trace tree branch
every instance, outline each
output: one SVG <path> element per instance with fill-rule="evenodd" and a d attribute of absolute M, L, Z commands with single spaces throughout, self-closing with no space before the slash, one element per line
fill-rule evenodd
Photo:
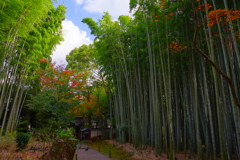
<path fill-rule="evenodd" d="M 208 55 L 207 55 L 198 47 L 197 43 L 196 39 L 197 41 L 198 29 L 198 24 L 197 26 L 198 22 L 195 8 L 194 1 L 195 0 L 192 0 L 192 4 L 194 12 L 194 16 L 195 28 L 193 40 L 193 45 L 196 51 L 204 57 L 221 76 L 226 80 L 227 80 L 228 83 L 230 87 L 233 98 L 236 105 L 236 106 L 240 108 L 240 102 L 238 98 L 237 97 L 235 87 L 233 82 L 230 77 L 225 74 L 211 59 Z"/>

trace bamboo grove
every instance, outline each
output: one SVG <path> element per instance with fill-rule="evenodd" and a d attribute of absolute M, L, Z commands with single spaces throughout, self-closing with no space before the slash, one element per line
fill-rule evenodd
<path fill-rule="evenodd" d="M 61 23 L 65 16 L 65 7 L 61 5 L 56 8 L 53 5 L 51 0 L 37 0 L 37 4 L 35 0 L 1 0 L 0 3 L 0 77 L 0 124 L 1 128 L 0 133 L 2 135 L 15 131 L 21 111 L 28 96 L 28 91 L 32 92 L 37 89 L 38 84 L 36 70 L 42 68 L 47 67 L 37 59 L 43 58 L 51 61 L 51 57 L 52 51 L 57 44 L 59 44 L 62 39 L 61 30 Z"/>
<path fill-rule="evenodd" d="M 110 99 L 110 113 L 112 122 L 116 122 L 118 138 L 123 141 L 130 141 L 137 147 L 152 146 L 155 150 L 156 156 L 166 152 L 169 158 L 173 159 L 178 152 L 184 151 L 187 156 L 194 157 L 196 152 L 199 159 L 216 158 L 220 156 L 223 159 L 240 159 L 240 136 L 239 106 L 236 102 L 240 100 L 240 56 L 239 52 L 240 14 L 240 2 L 235 0 L 155 0 L 130 0 L 130 9 L 134 14 L 132 18 L 125 16 L 120 16 L 118 21 L 112 21 L 109 14 L 105 13 L 101 20 L 96 22 L 89 18 L 85 18 L 81 21 L 87 24 L 95 37 L 94 46 L 97 53 L 96 57 L 107 82 Z"/>

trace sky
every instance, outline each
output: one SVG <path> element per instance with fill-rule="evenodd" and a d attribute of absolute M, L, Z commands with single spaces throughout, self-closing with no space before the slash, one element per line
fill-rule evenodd
<path fill-rule="evenodd" d="M 103 12 L 109 12 L 113 20 L 117 20 L 120 15 L 130 15 L 129 10 L 129 0 L 58 0 L 58 4 L 62 4 L 67 7 L 66 19 L 62 23 L 62 27 L 63 27 L 62 31 L 63 33 L 64 41 L 62 41 L 60 45 L 58 45 L 53 53 L 52 58 L 52 62 L 54 62 L 58 65 L 67 65 L 66 59 L 66 55 L 70 53 L 74 48 L 79 47 L 84 44 L 88 44 L 93 43 L 94 38 L 90 33 L 90 31 L 87 25 L 81 22 L 83 18 L 88 17 L 92 18 L 93 20 L 97 21 L 102 18 Z"/>

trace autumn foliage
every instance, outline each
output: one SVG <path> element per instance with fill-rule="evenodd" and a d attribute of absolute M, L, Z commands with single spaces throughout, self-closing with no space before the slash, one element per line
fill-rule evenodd
<path fill-rule="evenodd" d="M 159 4 L 159 8 L 163 8 L 165 6 L 166 2 L 166 0 L 162 0 L 160 6 Z"/>
<path fill-rule="evenodd" d="M 42 63 L 48 63 L 48 60 L 47 60 L 43 58 L 39 58 L 38 60 Z"/>
<path fill-rule="evenodd" d="M 216 23 L 223 22 L 229 22 L 234 20 L 240 18 L 240 10 L 235 10 L 237 11 L 232 10 L 222 9 L 219 9 L 211 11 L 208 15 L 209 20 L 209 24 L 207 24 L 211 27 L 215 25 Z"/>
<path fill-rule="evenodd" d="M 99 112 L 99 104 L 97 102 L 97 98 L 95 97 L 91 94 L 88 95 L 84 95 L 75 97 L 76 99 L 77 97 L 79 101 L 79 103 L 80 101 L 79 106 L 74 106 L 70 112 L 74 113 L 75 116 L 88 117 L 86 116 L 93 115 L 97 115 Z"/>
<path fill-rule="evenodd" d="M 56 89 L 57 89 L 62 86 L 66 86 L 69 88 L 82 86 L 85 81 L 86 81 L 84 75 L 80 74 L 77 75 L 73 72 L 75 71 L 67 70 L 62 69 L 64 68 L 59 67 L 55 67 L 55 65 L 53 64 L 48 63 L 48 61 L 44 59 L 40 59 L 38 60 L 42 63 L 47 63 L 49 64 L 47 69 L 44 70 L 42 69 L 36 71 L 39 75 L 39 79 L 41 83 L 41 88 Z"/>
<path fill-rule="evenodd" d="M 42 63 L 48 63 L 48 64 L 48 68 L 43 70 L 43 69 L 37 71 L 41 85 L 41 90 L 45 89 L 50 90 L 54 94 L 51 96 L 55 96 L 58 100 L 63 101 L 69 103 L 71 107 L 68 109 L 68 113 L 72 113 L 74 117 L 75 116 L 80 116 L 85 117 L 93 115 L 97 115 L 99 112 L 97 100 L 91 93 L 90 88 L 87 81 L 87 75 L 82 73 L 77 75 L 74 71 L 70 70 L 66 70 L 61 67 L 57 67 L 53 64 L 51 64 L 47 62 L 47 61 L 43 59 L 38 59 Z"/>
<path fill-rule="evenodd" d="M 206 11 L 212 8 L 212 5 L 208 4 L 201 4 L 200 6 L 199 4 L 196 10 L 197 12 L 199 10 Z"/>
<path fill-rule="evenodd" d="M 172 42 L 169 47 L 169 48 L 171 52 L 171 53 L 175 53 L 183 50 L 189 48 L 186 46 L 182 46 L 182 44 L 176 41 L 172 41 Z"/>
<path fill-rule="evenodd" d="M 232 21 L 236 19 L 240 18 L 240 10 L 236 10 L 234 11 L 233 9 L 229 10 L 225 9 L 217 9 L 213 10 L 208 13 L 208 17 L 209 21 L 207 25 L 208 26 L 212 27 L 217 23 L 224 22 L 224 23 Z M 207 11 L 211 9 L 212 7 L 212 5 L 210 4 L 201 4 L 197 6 L 196 11 Z"/>

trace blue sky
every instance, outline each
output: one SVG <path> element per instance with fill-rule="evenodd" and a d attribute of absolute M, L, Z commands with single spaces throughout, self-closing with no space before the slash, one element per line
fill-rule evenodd
<path fill-rule="evenodd" d="M 82 45 L 83 44 L 91 44 L 94 37 L 90 35 L 90 31 L 87 25 L 81 22 L 83 18 L 87 17 L 91 17 L 93 20 L 97 21 L 102 18 L 103 12 L 109 12 L 111 15 L 113 20 L 117 20 L 120 15 L 129 15 L 129 0 L 58 0 L 58 4 L 64 4 L 67 8 L 66 19 L 62 22 L 63 30 L 63 35 L 65 40 L 58 45 L 53 53 L 52 58 L 53 62 L 56 62 L 58 65 L 63 64 L 67 65 L 65 58 L 68 53 L 73 49 Z"/>

